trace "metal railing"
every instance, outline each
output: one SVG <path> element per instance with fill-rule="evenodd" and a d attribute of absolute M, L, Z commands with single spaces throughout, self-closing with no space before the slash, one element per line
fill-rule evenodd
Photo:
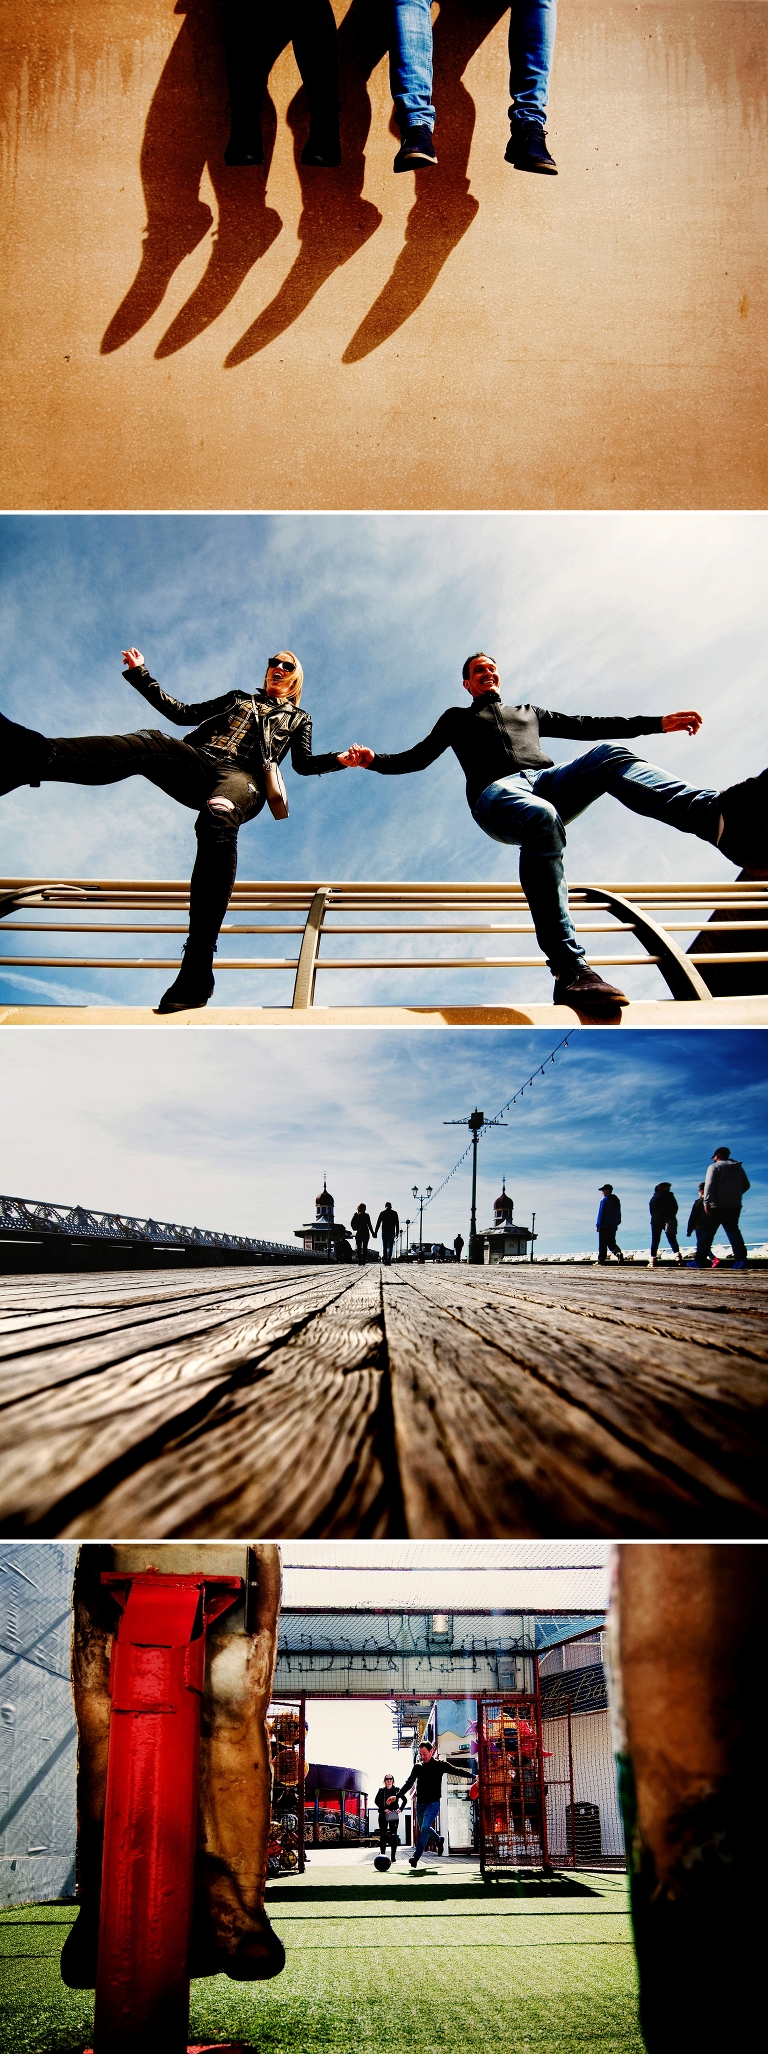
<path fill-rule="evenodd" d="M 216 970 L 293 974 L 292 1008 L 307 1009 L 315 1003 L 317 979 L 332 973 L 530 971 L 545 965 L 538 952 L 444 955 L 417 949 L 418 941 L 450 936 L 536 937 L 521 886 L 509 883 L 236 881 L 221 937 L 296 936 L 297 950 L 291 956 L 217 953 Z M 723 883 L 667 883 L 571 884 L 568 897 L 577 934 L 582 937 L 632 935 L 642 953 L 587 950 L 590 963 L 597 969 L 655 968 L 674 999 L 711 1002 L 711 993 L 699 966 L 765 966 L 764 989 L 768 986 L 768 906 L 768 881 L 727 881 Z M 4 935 L 185 936 L 190 889 L 186 881 L 0 878 L 0 913 Z M 0 952 L 0 967 L 13 971 L 49 969 L 119 971 L 176 970 L 182 957 L 175 955 L 18 953 Z M 336 943 L 352 936 L 408 940 L 410 953 L 387 954 L 380 949 L 357 955 L 337 951 Z M 755 936 L 757 948 L 728 948 L 728 935 Z M 704 928 L 717 950 L 694 945 Z M 678 937 L 691 937 L 687 950 Z"/>
<path fill-rule="evenodd" d="M 69 1241 L 110 1243 L 125 1246 L 143 1245 L 159 1248 L 211 1249 L 223 1254 L 252 1255 L 254 1260 L 317 1264 L 325 1259 L 321 1255 L 285 1244 L 280 1244 L 130 1216 L 94 1211 L 79 1206 L 71 1207 L 7 1196 L 0 1196 L 0 1240 L 9 1237 L 39 1241 L 42 1236 L 60 1237 Z"/>

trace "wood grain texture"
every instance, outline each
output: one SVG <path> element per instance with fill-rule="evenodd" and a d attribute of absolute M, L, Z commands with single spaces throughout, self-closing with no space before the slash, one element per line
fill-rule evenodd
<path fill-rule="evenodd" d="M 167 1274 L 4 1279 L 0 1304 L 0 1527 L 4 1532 L 93 1538 L 408 1535 L 600 1535 L 754 1538 L 768 1533 L 768 1275 L 640 1269 L 369 1267 Z"/>

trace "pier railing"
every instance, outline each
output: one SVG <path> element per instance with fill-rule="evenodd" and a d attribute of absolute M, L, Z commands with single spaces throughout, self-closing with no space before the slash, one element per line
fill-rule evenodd
<path fill-rule="evenodd" d="M 216 962 L 216 972 L 254 972 L 254 1004 L 258 1004 L 258 972 L 292 977 L 292 1008 L 312 1008 L 321 979 L 326 1003 L 333 1004 L 333 974 L 345 972 L 366 981 L 372 974 L 439 973 L 446 978 L 446 1004 L 453 972 L 492 973 L 488 999 L 499 998 L 498 982 L 515 973 L 516 996 L 525 997 L 521 979 L 544 965 L 521 886 L 512 883 L 260 881 L 236 881 Z M 732 991 L 768 989 L 768 880 L 767 881 L 573 883 L 568 890 L 572 916 L 592 966 L 611 973 L 655 966 L 665 990 L 678 1000 L 710 1002 L 712 994 L 703 971 L 729 968 Z M 187 926 L 188 881 L 0 878 L 0 973 L 59 969 L 122 972 L 177 970 Z M 174 937 L 167 953 L 139 953 L 136 940 Z M 292 941 L 291 953 L 259 953 L 268 937 Z M 106 936 L 121 944 L 109 952 Z"/>
<path fill-rule="evenodd" d="M 0 1196 L 0 1242 L 28 1243 L 48 1238 L 65 1243 L 100 1243 L 125 1248 L 145 1247 L 156 1250 L 210 1251 L 223 1260 L 251 1260 L 255 1263 L 314 1264 L 325 1260 L 319 1254 L 297 1247 L 147 1219 L 8 1196 Z"/>

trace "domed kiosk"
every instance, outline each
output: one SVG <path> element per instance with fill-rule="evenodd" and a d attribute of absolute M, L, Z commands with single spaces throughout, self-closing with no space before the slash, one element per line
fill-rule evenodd
<path fill-rule="evenodd" d="M 334 1197 L 327 1189 L 325 1175 L 322 1189 L 315 1199 L 316 1212 L 315 1219 L 305 1223 L 293 1231 L 306 1251 L 323 1254 L 327 1259 L 340 1261 L 353 1260 L 348 1229 L 334 1219 Z"/>

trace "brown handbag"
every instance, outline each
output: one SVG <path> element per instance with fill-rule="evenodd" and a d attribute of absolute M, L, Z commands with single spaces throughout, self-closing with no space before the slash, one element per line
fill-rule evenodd
<path fill-rule="evenodd" d="M 262 761 L 265 797 L 273 817 L 277 819 L 286 819 L 289 814 L 288 798 L 283 778 L 279 766 L 265 756 Z M 258 722 L 258 717 L 255 700 L 252 700 L 254 715 Z"/>

